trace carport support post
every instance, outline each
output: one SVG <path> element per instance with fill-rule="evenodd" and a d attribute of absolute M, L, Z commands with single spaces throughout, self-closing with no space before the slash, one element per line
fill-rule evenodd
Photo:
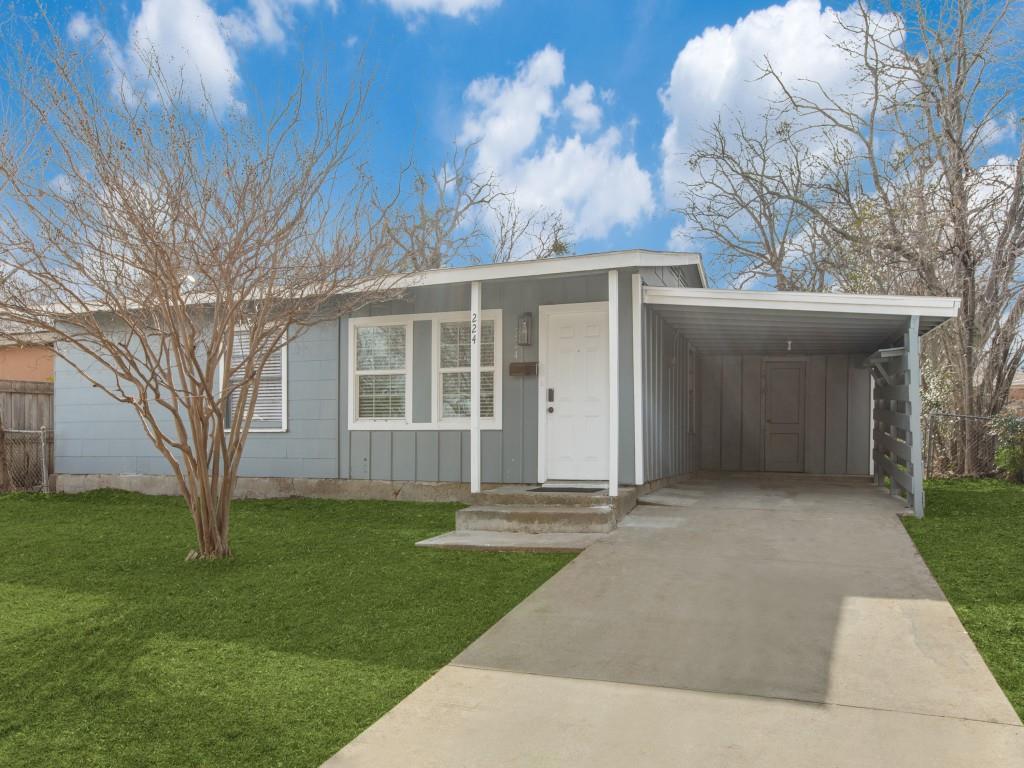
<path fill-rule="evenodd" d="M 610 497 L 618 497 L 618 454 L 619 432 L 619 293 L 617 270 L 608 270 L 608 332 L 609 354 L 609 418 L 608 493 Z"/>
<path fill-rule="evenodd" d="M 479 493 L 481 489 L 480 399 L 481 371 L 481 283 L 475 280 L 471 285 L 470 332 L 471 352 L 471 382 L 470 445 L 470 477 L 471 493 Z"/>
<path fill-rule="evenodd" d="M 638 487 L 644 485 L 644 460 L 643 402 L 643 287 L 641 274 L 637 273 L 631 277 L 632 352 L 633 374 L 633 388 L 632 392 L 634 429 L 634 485 Z"/>
<path fill-rule="evenodd" d="M 924 508 L 922 437 L 922 417 L 920 351 L 920 317 L 915 315 L 909 318 L 904 347 L 907 360 L 909 395 L 909 422 L 910 464 L 909 469 L 912 481 L 912 490 L 910 502 L 915 516 L 923 518 Z"/>

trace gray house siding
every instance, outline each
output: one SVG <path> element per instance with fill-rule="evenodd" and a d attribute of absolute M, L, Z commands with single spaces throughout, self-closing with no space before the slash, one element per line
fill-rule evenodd
<path fill-rule="evenodd" d="M 857 355 L 806 356 L 804 419 L 804 472 L 814 474 L 865 475 L 869 473 L 869 431 L 870 383 L 868 370 L 859 366 L 862 356 Z M 764 357 L 719 355 L 701 357 L 700 394 L 700 467 L 705 470 L 760 471 L 763 465 L 761 371 Z"/>
<path fill-rule="evenodd" d="M 643 316 L 643 395 L 644 475 L 645 483 L 671 477 L 689 470 L 686 446 L 686 389 L 687 373 L 686 338 L 669 325 L 660 315 L 645 306 Z"/>
<path fill-rule="evenodd" d="M 540 305 L 606 301 L 608 297 L 606 274 L 483 283 L 482 308 L 502 310 L 502 430 L 481 430 L 481 480 L 485 483 L 533 483 L 537 481 L 537 377 L 509 376 L 509 362 L 538 362 L 539 309 Z M 338 422 L 341 462 L 339 478 L 457 482 L 469 482 L 469 432 L 448 430 L 390 431 L 350 429 L 346 412 Z M 633 483 L 633 442 L 631 308 L 630 271 L 622 270 L 619 277 L 620 405 L 619 477 L 623 484 Z M 417 288 L 401 299 L 373 305 L 359 316 L 379 316 L 466 311 L 470 302 L 468 285 Z M 415 322 L 413 357 L 414 376 L 420 381 L 430 379 L 431 324 Z M 523 312 L 532 312 L 535 337 L 530 347 L 518 347 L 515 342 L 516 321 Z M 428 421 L 433 390 L 420 386 L 413 394 L 413 421 Z M 348 322 L 342 320 L 341 360 L 348 361 Z M 338 396 L 344 410 L 347 401 L 347 374 Z"/>
<path fill-rule="evenodd" d="M 338 462 L 336 433 L 339 408 L 335 394 L 338 390 L 338 323 L 327 323 L 311 329 L 288 345 L 288 431 L 283 433 L 252 433 L 240 468 L 243 475 L 255 476 L 326 478 L 336 477 Z M 68 474 L 170 474 L 170 467 L 146 436 L 134 410 L 128 405 L 116 402 L 81 376 L 66 362 L 57 357 L 55 373 L 55 462 L 57 472 Z M 104 382 L 109 380 L 95 364 L 89 366 L 84 356 L 76 355 L 74 360 Z"/>
<path fill-rule="evenodd" d="M 343 319 L 319 324 L 291 342 L 288 349 L 288 431 L 281 433 L 251 433 L 240 469 L 243 476 L 267 477 L 469 482 L 469 430 L 350 430 L 348 421 L 349 373 L 349 321 Z M 481 441 L 482 482 L 488 483 L 531 483 L 537 480 L 537 377 L 508 376 L 510 361 L 538 361 L 539 305 L 607 301 L 607 273 L 483 283 L 482 308 L 502 310 L 502 430 L 482 430 Z M 70 366 L 58 359 L 55 379 L 56 471 L 65 474 L 170 474 L 169 467 L 146 437 L 133 409 L 93 387 Z M 631 299 L 631 270 L 620 270 L 620 440 L 619 449 L 620 483 L 631 484 L 634 478 L 633 443 Z M 411 289 L 402 299 L 371 305 L 360 315 L 371 316 L 469 311 L 468 284 Z M 414 321 L 412 337 L 412 374 L 414 382 L 431 381 L 431 387 L 413 386 L 411 422 L 429 424 L 433 394 L 431 320 Z M 523 312 L 533 313 L 534 344 L 521 348 L 515 344 L 516 321 Z"/>

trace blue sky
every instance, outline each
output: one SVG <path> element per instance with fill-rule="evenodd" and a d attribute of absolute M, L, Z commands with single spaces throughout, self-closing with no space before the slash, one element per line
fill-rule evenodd
<path fill-rule="evenodd" d="M 455 143 L 477 142 L 476 168 L 498 174 L 526 205 L 563 211 L 575 231 L 578 252 L 630 247 L 688 247 L 679 216 L 671 211 L 680 173 L 678 157 L 699 129 L 724 108 L 754 114 L 768 95 L 765 85 L 754 82 L 757 61 L 767 54 L 793 77 L 816 77 L 828 85 L 842 82 L 847 70 L 829 51 L 828 35 L 836 31 L 832 12 L 814 0 L 790 0 L 785 4 L 732 2 L 702 3 L 649 0 L 615 3 L 494 0 L 126 0 L 100 14 L 92 3 L 61 6 L 57 15 L 71 37 L 84 40 L 102 30 L 112 43 L 110 54 L 130 63 L 132 40 L 142 37 L 201 77 L 209 92 L 223 104 L 270 105 L 293 86 L 298 68 L 326 65 L 339 90 L 345 86 L 361 53 L 376 78 L 372 94 L 372 161 L 380 181 L 389 180 L 412 155 L 420 166 L 434 166 Z"/>

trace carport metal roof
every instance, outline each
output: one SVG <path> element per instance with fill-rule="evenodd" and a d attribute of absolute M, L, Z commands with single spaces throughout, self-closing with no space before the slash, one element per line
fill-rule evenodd
<path fill-rule="evenodd" d="M 700 352 L 710 354 L 782 354 L 871 353 L 881 348 L 899 344 L 910 317 L 920 317 L 920 333 L 924 334 L 957 314 L 960 299 L 944 297 L 858 295 L 854 294 L 751 291 L 666 287 L 644 287 L 643 302 L 656 310 L 671 325 L 684 333 Z"/>

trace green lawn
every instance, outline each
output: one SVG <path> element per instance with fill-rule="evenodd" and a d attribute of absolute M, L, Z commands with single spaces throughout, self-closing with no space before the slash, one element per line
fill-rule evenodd
<path fill-rule="evenodd" d="M 993 480 L 930 481 L 926 486 L 926 513 L 924 519 L 904 518 L 907 530 L 990 668 L 1019 714 L 1024 718 L 1024 487 Z"/>
<path fill-rule="evenodd" d="M 232 518 L 234 560 L 214 563 L 185 563 L 184 556 L 193 543 L 192 524 L 180 500 L 115 492 L 97 492 L 75 496 L 0 496 L 0 765 L 11 766 L 315 766 L 368 726 L 571 559 L 569 555 L 475 553 L 415 549 L 413 542 L 453 528 L 455 504 L 300 500 L 238 502 Z"/>

